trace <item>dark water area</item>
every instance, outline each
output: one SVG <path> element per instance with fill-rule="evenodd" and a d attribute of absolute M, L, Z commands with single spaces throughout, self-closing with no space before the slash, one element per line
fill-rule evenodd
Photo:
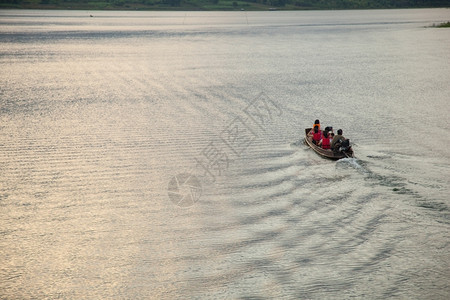
<path fill-rule="evenodd" d="M 450 295 L 450 202 L 450 128 L 448 103 L 450 99 L 450 30 L 428 26 L 450 20 L 449 9 L 283 12 L 113 12 L 0 10 L 0 299 L 64 298 L 111 299 L 121 298 L 152 299 L 275 299 L 448 299 Z M 310 127 L 316 118 L 336 129 L 341 128 L 352 142 L 356 157 L 334 161 L 322 159 L 303 143 L 304 128 Z"/>

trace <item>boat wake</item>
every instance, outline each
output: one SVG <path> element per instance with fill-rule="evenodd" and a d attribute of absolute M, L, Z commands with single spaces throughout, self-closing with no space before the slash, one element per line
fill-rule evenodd
<path fill-rule="evenodd" d="M 342 158 L 337 161 L 337 167 L 349 167 L 354 169 L 358 171 L 359 172 L 366 174 L 371 173 L 371 172 L 367 167 L 362 160 L 355 158 Z"/>
<path fill-rule="evenodd" d="M 296 141 L 291 143 L 290 146 L 293 147 L 300 147 L 304 145 L 305 145 L 305 140 L 306 139 L 302 138 Z"/>

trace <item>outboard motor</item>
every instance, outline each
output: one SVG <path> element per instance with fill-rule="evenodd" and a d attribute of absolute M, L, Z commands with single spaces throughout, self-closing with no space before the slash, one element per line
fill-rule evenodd
<path fill-rule="evenodd" d="M 351 145 L 350 146 L 350 141 L 351 140 L 347 139 L 345 140 L 344 140 L 340 146 L 339 151 L 340 152 L 346 152 L 350 149 Z"/>

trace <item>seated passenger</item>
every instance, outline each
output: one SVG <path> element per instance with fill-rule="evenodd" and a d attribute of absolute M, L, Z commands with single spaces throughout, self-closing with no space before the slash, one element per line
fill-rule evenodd
<path fill-rule="evenodd" d="M 324 131 L 323 136 L 319 144 L 324 149 L 330 149 L 330 138 L 328 132 L 329 131 Z"/>
<path fill-rule="evenodd" d="M 343 134 L 342 128 L 337 131 L 337 135 L 334 136 L 332 141 L 331 144 L 331 149 L 336 150 L 340 147 L 342 143 L 345 139 L 342 134 Z"/>
<path fill-rule="evenodd" d="M 317 126 L 319 131 L 320 131 L 320 121 L 317 119 L 316 119 L 313 126 L 311 130 L 311 132 L 314 132 L 314 130 Z"/>
<path fill-rule="evenodd" d="M 314 133 L 312 135 L 312 142 L 316 145 L 318 144 L 322 137 L 322 134 L 320 130 L 319 131 L 319 126 L 315 126 L 317 127 L 314 127 Z"/>

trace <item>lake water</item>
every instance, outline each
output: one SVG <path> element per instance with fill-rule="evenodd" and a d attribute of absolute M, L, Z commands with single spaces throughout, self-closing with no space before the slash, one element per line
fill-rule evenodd
<path fill-rule="evenodd" d="M 116 12 L 0 10 L 0 298 L 13 299 L 63 298 L 82 299 L 225 299 L 349 299 L 450 299 L 450 108 L 450 29 L 428 27 L 450 19 L 450 9 L 275 12 Z M 333 161 L 321 158 L 301 142 L 306 128 L 317 118 L 336 129 L 341 128 L 353 144 L 356 157 Z"/>

